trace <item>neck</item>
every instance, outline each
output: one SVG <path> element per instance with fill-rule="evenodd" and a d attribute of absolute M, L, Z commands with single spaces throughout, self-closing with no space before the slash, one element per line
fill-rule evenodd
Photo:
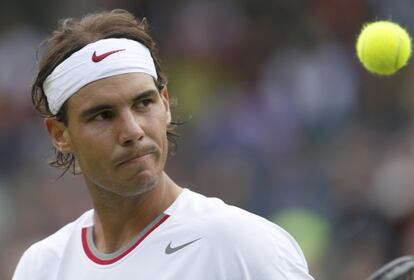
<path fill-rule="evenodd" d="M 94 209 L 94 242 L 98 250 L 104 253 L 111 253 L 116 251 L 131 240 L 135 236 L 169 207 L 183 190 L 178 186 L 163 172 L 160 182 L 152 189 L 142 194 L 131 197 L 123 197 L 103 189 L 86 180 L 87 185 L 92 198 Z"/>

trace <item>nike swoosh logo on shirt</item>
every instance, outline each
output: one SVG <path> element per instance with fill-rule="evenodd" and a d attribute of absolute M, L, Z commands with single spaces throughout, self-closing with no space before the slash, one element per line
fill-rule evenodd
<path fill-rule="evenodd" d="M 172 240 L 170 243 L 169 243 L 165 250 L 166 255 L 167 254 L 171 254 L 177 251 L 182 249 L 187 246 L 201 239 L 202 238 L 197 238 L 199 239 L 196 239 L 187 243 L 181 245 L 173 248 L 174 247 L 171 247 Z"/>
<path fill-rule="evenodd" d="M 114 50 L 107 52 L 104 53 L 99 55 L 96 54 L 96 52 L 95 50 L 92 56 L 92 61 L 96 63 L 101 61 L 110 55 L 120 51 L 124 51 L 126 49 L 116 49 L 118 50 Z"/>

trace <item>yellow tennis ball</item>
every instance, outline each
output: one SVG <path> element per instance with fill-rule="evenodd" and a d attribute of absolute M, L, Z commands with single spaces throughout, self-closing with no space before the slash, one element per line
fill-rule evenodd
<path fill-rule="evenodd" d="M 357 55 L 360 61 L 369 72 L 381 75 L 391 75 L 407 64 L 411 54 L 411 39 L 406 30 L 405 30 L 397 24 L 389 21 L 379 21 L 377 22 L 369 23 L 364 26 L 358 38 L 356 46 Z"/>

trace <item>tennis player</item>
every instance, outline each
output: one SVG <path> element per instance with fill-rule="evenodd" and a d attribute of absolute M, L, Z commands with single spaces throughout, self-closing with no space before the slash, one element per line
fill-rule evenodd
<path fill-rule="evenodd" d="M 28 248 L 21 258 L 13 276 L 13 280 L 66 280 L 117 279 L 164 280 L 168 279 L 191 280 L 230 280 L 311 279 L 302 251 L 292 237 L 278 226 L 260 217 L 233 206 L 227 205 L 217 198 L 209 198 L 175 184 L 164 171 L 168 149 L 168 137 L 173 135 L 166 79 L 161 69 L 154 42 L 147 32 L 147 25 L 123 9 L 91 14 L 79 19 L 65 19 L 47 41 L 48 46 L 39 64 L 38 74 L 32 88 L 33 105 L 45 118 L 44 122 L 56 150 L 57 157 L 53 165 L 81 172 L 93 203 L 93 208 L 52 235 Z"/>

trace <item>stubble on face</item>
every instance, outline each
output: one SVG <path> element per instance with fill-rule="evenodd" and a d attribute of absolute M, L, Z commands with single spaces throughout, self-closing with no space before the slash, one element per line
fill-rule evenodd
<path fill-rule="evenodd" d="M 168 112 L 168 96 L 158 93 L 152 78 L 145 74 L 136 73 L 116 76 L 100 80 L 87 85 L 71 98 L 68 105 L 70 122 L 68 128 L 73 150 L 86 181 L 87 185 L 113 194 L 126 197 L 139 195 L 149 191 L 158 185 L 162 177 L 168 151 L 168 141 L 166 136 Z M 100 107 L 105 109 L 86 116 L 80 117 L 84 111 Z M 147 94 L 142 98 L 143 93 Z"/>

